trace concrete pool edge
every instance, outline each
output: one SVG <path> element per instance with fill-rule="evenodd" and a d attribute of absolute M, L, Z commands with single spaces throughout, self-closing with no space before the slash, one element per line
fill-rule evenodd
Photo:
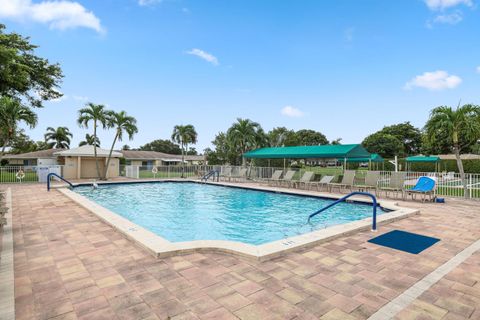
<path fill-rule="evenodd" d="M 239 242 L 220 240 L 202 240 L 173 243 L 90 200 L 75 192 L 65 188 L 57 188 L 60 192 L 78 204 L 94 214 L 103 221 L 117 230 L 125 236 L 157 257 L 165 257 L 196 252 L 218 252 L 236 255 L 261 261 L 272 259 L 292 250 L 297 250 L 310 247 L 326 241 L 357 232 L 371 229 L 371 218 L 364 219 L 322 229 L 300 235 L 271 242 L 256 246 Z M 377 222 L 379 226 L 419 213 L 418 209 L 398 207 L 394 201 L 378 201 L 382 207 L 392 211 L 377 216 Z M 337 199 L 344 195 L 327 194 L 303 190 L 292 190 L 259 186 L 243 185 L 221 182 L 223 183 L 208 183 L 214 185 L 245 188 L 254 190 L 285 193 L 295 195 L 311 196 L 323 198 Z M 351 197 L 354 202 L 371 203 L 371 200 L 358 197 Z M 194 182 L 199 181 L 183 179 L 179 181 Z M 177 180 L 170 179 L 157 181 L 165 182 Z M 114 181 L 108 184 L 115 184 Z"/>

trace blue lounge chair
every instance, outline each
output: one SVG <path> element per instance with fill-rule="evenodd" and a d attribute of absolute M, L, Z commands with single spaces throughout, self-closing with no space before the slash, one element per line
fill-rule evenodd
<path fill-rule="evenodd" d="M 421 176 L 417 181 L 415 186 L 412 188 L 408 190 L 406 190 L 407 194 L 408 196 L 408 194 L 412 195 L 412 201 L 417 194 L 423 195 L 422 196 L 422 202 L 425 201 L 426 196 L 428 195 L 430 200 L 431 201 L 432 201 L 435 194 L 436 185 L 436 181 L 435 178 L 425 176 Z"/>

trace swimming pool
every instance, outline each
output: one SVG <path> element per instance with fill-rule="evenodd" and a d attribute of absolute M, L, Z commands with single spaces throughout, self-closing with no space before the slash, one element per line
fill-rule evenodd
<path fill-rule="evenodd" d="M 297 235 L 308 233 L 312 231 L 367 218 L 372 216 L 372 205 L 356 203 L 341 203 L 312 219 L 311 224 L 307 223 L 307 216 L 335 200 L 295 195 L 189 182 L 156 182 L 154 183 L 138 183 L 102 185 L 94 191 L 90 186 L 81 186 L 73 189 L 78 193 L 121 216 L 171 242 L 180 242 L 198 240 L 229 240 L 254 245 L 259 245 Z M 378 214 L 382 214 L 383 210 L 378 210 Z"/>

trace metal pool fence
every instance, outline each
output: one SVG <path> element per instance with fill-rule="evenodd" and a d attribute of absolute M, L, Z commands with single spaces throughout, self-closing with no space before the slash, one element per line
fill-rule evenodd
<path fill-rule="evenodd" d="M 50 166 L 6 166 L 0 167 L 0 183 L 10 184 L 13 183 L 24 183 L 47 182 L 47 175 L 50 173 L 55 173 L 59 175 L 63 175 L 63 166 L 59 165 L 54 165 Z"/>
<path fill-rule="evenodd" d="M 242 174 L 242 169 L 247 169 L 245 180 L 261 180 L 271 178 L 275 171 L 280 170 L 285 174 L 288 170 L 296 171 L 293 179 L 298 180 L 307 171 L 311 171 L 315 172 L 315 180 L 319 180 L 323 175 L 335 175 L 335 181 L 341 181 L 342 170 L 337 168 L 329 168 L 313 167 L 306 170 L 304 169 L 268 167 L 257 167 L 253 166 L 249 167 L 233 166 L 202 165 L 174 166 L 127 166 L 120 166 L 120 176 L 133 179 L 147 179 L 178 178 L 182 177 L 189 178 L 199 178 L 213 170 L 220 171 L 220 179 L 227 179 L 230 177 L 240 177 Z M 55 166 L 12 166 L 0 167 L 0 183 L 23 183 L 46 182 L 46 175 L 51 172 L 63 175 L 63 166 Z M 457 197 L 461 198 L 465 196 L 462 181 L 459 173 L 406 172 L 405 188 L 408 189 L 414 186 L 418 178 L 422 176 L 436 177 L 437 182 L 436 195 L 442 197 Z M 466 174 L 467 191 L 466 198 L 475 199 L 480 200 L 480 174 Z M 383 187 L 388 186 L 392 172 L 390 171 L 380 171 L 380 178 L 378 182 L 378 187 Z M 367 170 L 358 170 L 356 174 L 355 184 L 363 184 Z"/>
<path fill-rule="evenodd" d="M 121 167 L 121 175 L 126 177 L 138 179 L 161 178 L 181 178 L 183 173 L 183 177 L 190 178 L 199 178 L 212 170 L 220 171 L 220 179 L 227 179 L 230 177 L 240 177 L 242 169 L 247 169 L 246 180 L 259 180 L 271 178 L 275 171 L 280 170 L 285 174 L 288 170 L 296 171 L 293 179 L 298 180 L 305 172 L 310 170 L 292 168 L 260 167 L 223 166 L 201 165 L 185 166 L 184 172 L 182 166 L 141 166 L 128 170 L 127 166 Z M 417 172 L 406 172 L 405 187 L 407 189 L 412 188 L 419 177 L 424 176 L 435 177 L 437 181 L 436 196 L 451 197 L 464 197 L 464 191 L 460 174 L 451 172 L 447 173 Z M 474 199 L 480 199 L 480 174 L 466 174 L 467 190 L 467 198 Z M 316 174 L 315 180 L 319 180 L 323 175 L 334 175 L 337 182 L 341 180 L 342 171 L 337 169 L 327 170 L 320 168 L 317 170 L 313 170 Z M 388 186 L 392 172 L 390 171 L 380 171 L 380 178 L 378 182 L 378 187 L 384 187 Z M 363 184 L 367 170 L 358 170 L 356 174 L 355 184 Z"/>

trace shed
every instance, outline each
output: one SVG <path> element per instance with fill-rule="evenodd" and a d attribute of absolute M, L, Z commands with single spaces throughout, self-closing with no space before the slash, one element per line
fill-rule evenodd
<path fill-rule="evenodd" d="M 97 178 L 96 162 L 94 156 L 94 147 L 91 145 L 85 145 L 80 147 L 61 151 L 54 153 L 54 155 L 64 158 L 64 165 L 63 176 L 67 179 L 84 179 Z M 118 177 L 120 173 L 120 167 L 119 158 L 123 156 L 120 152 L 113 151 L 112 154 L 110 164 L 107 173 L 107 178 L 111 178 Z M 97 148 L 97 154 L 99 169 L 102 174 L 104 171 L 110 151 L 102 148 Z"/>

